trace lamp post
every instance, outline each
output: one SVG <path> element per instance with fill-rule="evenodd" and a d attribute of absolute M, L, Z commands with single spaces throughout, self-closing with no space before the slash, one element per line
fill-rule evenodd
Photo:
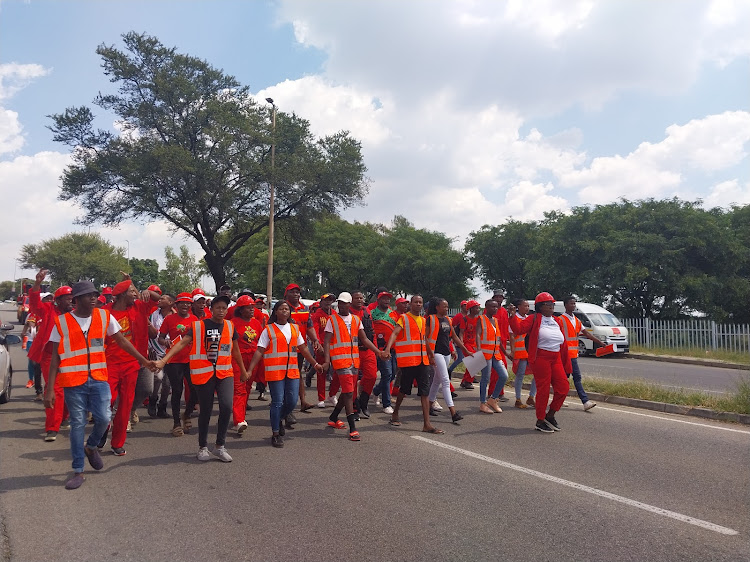
<path fill-rule="evenodd" d="M 268 255 L 267 278 L 267 286 L 266 291 L 269 311 L 271 309 L 272 297 L 273 271 L 274 232 L 274 178 L 275 162 L 276 132 L 276 115 L 277 109 L 271 97 L 265 99 L 272 107 L 272 136 L 271 159 L 271 170 L 269 216 L 269 244 Z"/>

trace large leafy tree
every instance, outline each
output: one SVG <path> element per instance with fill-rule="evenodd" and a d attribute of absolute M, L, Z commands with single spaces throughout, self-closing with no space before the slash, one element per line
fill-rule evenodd
<path fill-rule="evenodd" d="M 226 280 L 225 265 L 244 244 L 268 224 L 269 186 L 273 183 L 276 195 L 275 220 L 303 223 L 322 212 L 335 213 L 360 201 L 367 189 L 360 143 L 344 131 L 318 139 L 311 134 L 308 121 L 279 111 L 275 133 L 271 125 L 271 111 L 250 98 L 248 88 L 207 62 L 166 47 L 154 37 L 132 32 L 123 35 L 125 50 L 103 44 L 97 48 L 106 75 L 119 86 L 116 94 L 98 94 L 93 104 L 118 116 L 121 134 L 94 128 L 94 112 L 88 107 L 67 108 L 62 114 L 51 115 L 54 140 L 73 146 L 73 161 L 62 176 L 61 199 L 77 201 L 85 210 L 81 223 L 115 225 L 126 219 L 166 221 L 175 230 L 198 241 L 205 253 L 205 263 L 218 286 Z M 271 144 L 276 143 L 275 168 L 271 168 Z"/>
<path fill-rule="evenodd" d="M 159 279 L 159 265 L 157 261 L 153 259 L 148 259 L 130 258 L 129 262 L 129 274 L 134 285 L 140 289 L 144 289 L 152 284 L 158 283 Z"/>
<path fill-rule="evenodd" d="M 112 284 L 122 279 L 119 271 L 128 269 L 124 248 L 115 247 L 96 233 L 70 233 L 57 238 L 49 239 L 37 244 L 27 244 L 22 247 L 20 262 L 24 268 L 48 269 L 54 285 L 71 284 L 80 280 L 93 280 L 97 286 Z"/>
<path fill-rule="evenodd" d="M 181 245 L 177 254 L 172 247 L 165 247 L 165 268 L 158 272 L 158 278 L 160 287 L 162 291 L 176 295 L 181 292 L 190 291 L 199 286 L 202 270 L 194 255 L 190 253 L 186 245 Z"/>

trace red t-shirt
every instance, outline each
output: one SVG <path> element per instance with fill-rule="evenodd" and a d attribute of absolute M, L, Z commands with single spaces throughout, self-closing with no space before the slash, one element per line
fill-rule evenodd
<path fill-rule="evenodd" d="M 179 341 L 192 327 L 193 322 L 198 321 L 197 317 L 191 313 L 185 319 L 175 312 L 165 317 L 163 322 L 160 328 L 159 333 L 164 336 L 168 335 L 171 341 L 172 345 L 176 345 Z M 189 363 L 190 345 L 179 352 L 170 359 L 169 363 Z"/>
<path fill-rule="evenodd" d="M 330 318 L 330 314 L 325 312 L 321 307 L 313 313 L 311 318 L 313 325 L 315 331 L 319 341 L 322 345 L 325 340 L 324 330 L 329 318 Z"/>
<path fill-rule="evenodd" d="M 497 320 L 498 327 L 500 335 L 500 339 L 503 347 L 506 347 L 509 339 L 509 321 L 507 309 L 500 307 L 498 311 L 495 316 Z"/>
<path fill-rule="evenodd" d="M 471 318 L 469 315 L 464 318 L 465 326 L 465 330 L 462 334 L 462 338 L 465 345 L 470 351 L 476 351 L 476 326 L 479 319 L 479 315 L 475 318 Z"/>
<path fill-rule="evenodd" d="M 466 317 L 463 313 L 459 312 L 453 317 L 452 322 L 454 329 L 459 335 L 463 334 L 466 327 L 465 319 Z"/>
<path fill-rule="evenodd" d="M 258 340 L 263 330 L 263 326 L 255 316 L 248 321 L 236 316 L 231 319 L 232 323 L 238 336 L 239 347 L 240 351 L 243 356 L 252 356 L 256 351 L 258 344 Z"/>
<path fill-rule="evenodd" d="M 113 302 L 104 306 L 118 322 L 121 328 L 120 333 L 146 358 L 148 353 L 148 321 L 151 314 L 157 307 L 157 301 L 151 301 L 147 302 L 136 300 L 131 307 L 125 310 L 113 310 Z M 121 365 L 131 363 L 138 365 L 138 361 L 119 346 L 108 336 L 105 351 L 108 365 Z"/>

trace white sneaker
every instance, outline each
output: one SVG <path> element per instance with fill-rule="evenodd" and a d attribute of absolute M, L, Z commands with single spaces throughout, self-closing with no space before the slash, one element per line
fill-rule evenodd
<path fill-rule="evenodd" d="M 337 404 L 337 400 L 336 396 L 330 396 L 324 400 L 325 405 L 328 406 L 335 407 Z"/>
<path fill-rule="evenodd" d="M 443 407 L 439 404 L 437 400 L 435 400 L 432 404 L 432 409 L 436 411 L 442 411 L 443 409 Z"/>
<path fill-rule="evenodd" d="M 248 427 L 247 421 L 243 421 L 236 425 L 236 430 L 238 434 L 238 435 L 242 435 L 244 432 Z"/>
<path fill-rule="evenodd" d="M 320 401 L 317 403 L 317 407 L 320 408 L 325 408 L 326 406 L 326 402 L 324 401 Z"/>
<path fill-rule="evenodd" d="M 589 400 L 583 404 L 584 411 L 587 411 L 591 409 L 597 405 L 595 402 Z"/>
<path fill-rule="evenodd" d="M 220 460 L 224 462 L 232 462 L 233 458 L 229 455 L 224 446 L 220 446 L 214 448 L 212 452 L 214 456 L 216 456 Z"/>
<path fill-rule="evenodd" d="M 379 395 L 377 395 L 375 401 L 375 406 L 379 406 L 381 403 L 381 399 Z"/>
<path fill-rule="evenodd" d="M 383 411 L 386 414 L 393 414 L 394 410 L 393 407 L 389 406 L 388 406 L 384 408 Z"/>
<path fill-rule="evenodd" d="M 201 447 L 198 452 L 197 457 L 198 461 L 207 461 L 211 460 L 211 455 L 207 447 Z"/>
<path fill-rule="evenodd" d="M 128 421 L 126 428 L 126 432 L 131 432 L 132 430 L 132 426 L 131 421 Z"/>

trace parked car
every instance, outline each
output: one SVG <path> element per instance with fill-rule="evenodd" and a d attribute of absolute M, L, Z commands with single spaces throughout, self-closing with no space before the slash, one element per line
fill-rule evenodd
<path fill-rule="evenodd" d="M 585 330 L 595 336 L 607 345 L 615 344 L 617 349 L 616 354 L 622 354 L 629 352 L 629 342 L 628 331 L 615 316 L 602 307 L 591 303 L 577 302 L 574 314 L 581 322 Z M 579 337 L 579 354 L 583 356 L 593 354 L 598 346 L 593 341 L 583 337 Z M 555 314 L 559 315 L 566 311 L 562 301 L 555 301 Z"/>
<path fill-rule="evenodd" d="M 30 301 L 28 296 L 24 296 L 23 300 L 19 301 L 17 312 L 17 319 L 20 324 L 25 324 L 29 311 Z"/>
<path fill-rule="evenodd" d="M 9 350 L 9 345 L 21 344 L 21 339 L 18 335 L 7 333 L 14 328 L 9 325 L 2 325 L 0 328 L 0 404 L 7 403 L 11 397 L 12 387 L 12 375 L 13 373 Z"/>

